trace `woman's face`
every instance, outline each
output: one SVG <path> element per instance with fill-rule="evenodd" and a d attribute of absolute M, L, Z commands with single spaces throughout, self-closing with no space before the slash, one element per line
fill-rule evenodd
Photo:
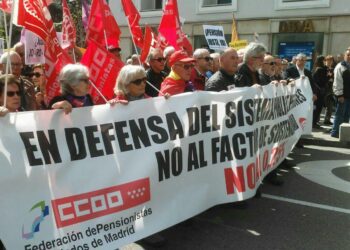
<path fill-rule="evenodd" d="M 36 87 L 37 85 L 40 89 L 41 90 L 45 88 L 44 85 L 45 87 L 45 78 L 44 74 L 43 69 L 38 67 L 33 70 L 33 73 L 32 80 Z"/>
<path fill-rule="evenodd" d="M 138 79 L 136 79 L 127 85 L 126 87 L 129 94 L 130 95 L 134 97 L 138 97 L 141 96 L 145 93 L 146 81 L 146 77 Z"/>
<path fill-rule="evenodd" d="M 72 94 L 76 96 L 84 96 L 88 94 L 90 90 L 90 85 L 89 78 L 90 77 L 86 76 L 79 79 L 79 84 L 72 86 L 73 92 Z"/>
<path fill-rule="evenodd" d="M 7 88 L 7 92 L 6 107 L 10 112 L 14 112 L 18 110 L 19 109 L 21 105 L 21 101 L 19 88 L 17 84 L 8 84 Z M 4 103 L 4 94 L 6 93 L 3 93 L 0 97 L 0 104 L 3 105 Z"/>

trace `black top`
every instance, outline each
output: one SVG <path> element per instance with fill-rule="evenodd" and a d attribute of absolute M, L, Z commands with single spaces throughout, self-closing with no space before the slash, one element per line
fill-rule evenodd
<path fill-rule="evenodd" d="M 296 79 L 300 77 L 299 71 L 298 70 L 296 66 L 292 66 L 288 68 L 287 67 L 285 74 L 285 79 Z M 310 83 L 312 90 L 314 94 L 318 94 L 319 93 L 319 89 L 314 83 L 311 71 L 307 70 L 309 69 L 304 68 L 304 75 L 309 78 Z"/>
<path fill-rule="evenodd" d="M 251 71 L 248 66 L 245 63 L 240 66 L 236 75 L 236 87 L 249 87 L 257 83 L 258 84 L 260 84 L 259 74 L 256 70 L 256 72 Z"/>
<path fill-rule="evenodd" d="M 154 72 L 151 68 L 146 71 L 146 76 L 147 80 L 159 90 L 161 86 L 161 84 L 167 75 L 166 73 L 162 71 L 159 73 Z M 148 96 L 153 97 L 157 97 L 159 93 L 152 87 L 147 83 L 146 85 L 145 92 Z"/>
<path fill-rule="evenodd" d="M 92 97 L 88 94 L 84 96 L 65 95 L 57 96 L 52 99 L 49 104 L 49 109 L 52 109 L 52 107 L 54 103 L 66 100 L 67 101 L 71 104 L 73 108 L 80 107 L 92 106 L 93 104 Z"/>
<path fill-rule="evenodd" d="M 224 90 L 228 90 L 228 86 L 233 85 L 235 85 L 235 76 L 234 74 L 232 75 L 227 74 L 224 70 L 221 69 L 218 71 L 213 75 L 212 75 L 206 83 L 205 88 L 206 91 L 215 91 L 219 92 Z"/>

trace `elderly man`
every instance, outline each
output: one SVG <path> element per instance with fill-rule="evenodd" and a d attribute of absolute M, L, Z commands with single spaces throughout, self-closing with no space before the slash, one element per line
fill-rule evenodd
<path fill-rule="evenodd" d="M 334 70 L 334 76 L 333 91 L 336 98 L 336 108 L 335 117 L 332 130 L 331 131 L 331 136 L 338 138 L 339 136 L 339 129 L 340 125 L 344 122 L 349 123 L 350 111 L 350 49 L 347 49 L 344 54 L 344 59 L 342 62 L 338 63 Z"/>
<path fill-rule="evenodd" d="M 25 78 L 29 78 L 32 71 L 32 67 L 30 65 L 26 65 L 25 62 L 25 45 L 21 42 L 19 42 L 15 44 L 13 48 L 15 52 L 19 53 L 18 54 L 21 58 L 23 66 L 21 71 L 21 75 L 27 77 Z"/>
<path fill-rule="evenodd" d="M 208 50 L 207 49 L 199 48 L 201 49 L 196 49 L 193 54 L 193 58 L 195 59 L 195 66 L 192 70 L 190 79 L 194 86 L 195 90 L 204 90 L 205 86 L 205 84 L 208 79 L 206 76 L 206 72 L 211 69 L 212 59 Z"/>
<path fill-rule="evenodd" d="M 229 90 L 230 88 L 234 88 L 235 84 L 235 74 L 237 70 L 238 64 L 239 59 L 236 51 L 232 48 L 226 48 L 220 56 L 219 60 L 220 64 L 220 69 L 207 81 L 206 85 L 205 90 L 210 91 L 214 91 L 221 92 L 219 91 Z"/>
<path fill-rule="evenodd" d="M 180 94 L 186 92 L 194 91 L 195 90 L 193 86 L 189 81 L 191 76 L 191 71 L 194 66 L 193 64 L 196 60 L 191 57 L 189 57 L 187 53 L 183 51 L 175 51 L 170 57 L 168 62 L 170 67 L 171 67 L 171 71 L 168 77 L 162 82 L 160 91 L 159 96 L 162 96 L 166 94 L 173 95 Z"/>
<path fill-rule="evenodd" d="M 266 85 L 270 83 L 271 81 L 276 80 L 275 75 L 276 77 L 276 62 L 274 57 L 270 55 L 266 55 L 264 58 L 264 60 L 262 66 L 258 71 L 259 73 L 259 77 L 260 85 Z"/>
<path fill-rule="evenodd" d="M 236 78 L 236 87 L 241 87 L 260 86 L 260 81 L 259 76 L 258 69 L 260 69 L 263 64 L 266 50 L 262 44 L 252 42 L 245 48 L 245 52 L 243 58 L 243 63 L 240 67 L 237 73 Z"/>
<path fill-rule="evenodd" d="M 12 51 L 8 52 L 6 52 L 1 56 L 0 61 L 0 62 L 3 66 L 3 72 L 6 72 L 6 66 L 8 58 L 10 61 L 10 68 L 9 73 L 11 73 L 16 76 L 19 80 L 21 84 L 20 87 L 22 88 L 20 89 L 21 95 L 21 103 L 24 110 L 28 111 L 35 110 L 37 109 L 36 102 L 34 87 L 33 83 L 25 79 L 21 76 L 21 71 L 23 66 L 21 58 L 16 52 Z"/>
<path fill-rule="evenodd" d="M 146 72 L 146 75 L 147 81 L 151 83 L 155 88 L 160 89 L 161 84 L 164 80 L 167 75 L 163 70 L 164 70 L 165 64 L 165 59 L 161 50 L 159 49 L 152 49 L 149 54 L 147 58 L 147 61 L 150 67 Z M 148 84 L 147 83 L 145 91 L 148 96 L 154 97 L 158 96 L 158 91 Z"/>
<path fill-rule="evenodd" d="M 169 74 L 171 70 L 169 65 L 168 64 L 169 59 L 171 55 L 175 52 L 175 48 L 173 46 L 169 46 L 165 48 L 163 52 L 163 56 L 166 60 L 165 62 L 165 66 L 164 70 L 168 76 L 168 74 Z"/>

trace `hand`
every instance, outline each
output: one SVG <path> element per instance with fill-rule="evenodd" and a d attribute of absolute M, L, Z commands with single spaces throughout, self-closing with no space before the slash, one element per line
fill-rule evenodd
<path fill-rule="evenodd" d="M 273 82 L 272 80 L 270 84 L 277 86 L 278 86 L 280 82 L 276 80 L 273 80 Z"/>
<path fill-rule="evenodd" d="M 38 105 L 42 104 L 40 103 L 44 101 L 44 97 L 43 93 L 39 92 L 35 94 L 36 102 Z"/>
<path fill-rule="evenodd" d="M 312 99 L 314 103 L 317 99 L 318 99 L 316 95 L 313 95 Z"/>
<path fill-rule="evenodd" d="M 64 101 L 57 102 L 52 105 L 52 109 L 63 109 L 65 114 L 70 114 L 68 113 L 72 112 L 72 106 L 68 101 L 64 100 Z"/>
<path fill-rule="evenodd" d="M 344 103 L 345 100 L 343 96 L 339 97 L 338 98 L 338 102 L 340 103 Z"/>
<path fill-rule="evenodd" d="M 284 86 L 286 86 L 288 83 L 288 81 L 286 80 L 281 80 L 278 82 Z"/>
<path fill-rule="evenodd" d="M 250 87 L 256 88 L 262 90 L 262 86 L 259 84 L 256 83 L 254 84 Z"/>
<path fill-rule="evenodd" d="M 128 104 L 128 100 L 123 100 L 111 99 L 113 100 L 109 100 L 108 103 L 112 106 L 116 105 L 118 103 L 125 105 L 126 105 Z"/>
<path fill-rule="evenodd" d="M 172 96 L 168 93 L 165 93 L 164 96 L 165 99 L 168 99 Z"/>
<path fill-rule="evenodd" d="M 8 112 L 9 114 L 9 111 L 6 107 L 2 106 L 0 106 L 0 117 L 4 117 Z"/>
<path fill-rule="evenodd" d="M 305 80 L 305 76 L 303 74 L 300 78 L 303 80 L 304 78 Z"/>

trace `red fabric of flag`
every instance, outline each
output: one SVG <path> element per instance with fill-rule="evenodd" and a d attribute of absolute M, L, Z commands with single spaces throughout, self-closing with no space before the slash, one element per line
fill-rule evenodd
<path fill-rule="evenodd" d="M 86 39 L 88 43 L 91 39 L 95 41 L 100 45 L 109 47 L 111 46 L 115 47 L 119 47 L 119 40 L 121 32 L 117 23 L 108 5 L 105 0 L 93 0 L 91 6 L 89 20 L 88 25 L 88 29 Z"/>
<path fill-rule="evenodd" d="M 153 37 L 153 33 L 151 28 L 148 26 L 146 26 L 145 29 L 145 34 L 143 46 L 140 57 L 140 60 L 142 63 L 145 62 L 150 50 L 152 42 Z"/>
<path fill-rule="evenodd" d="M 70 11 L 67 4 L 66 0 L 62 0 L 63 13 L 62 30 L 62 35 L 63 45 L 66 45 L 62 48 L 73 48 L 75 47 L 76 39 L 76 30 Z"/>
<path fill-rule="evenodd" d="M 12 2 L 14 1 L 10 0 L 0 0 L 0 9 L 4 11 L 4 12 L 11 13 Z"/>
<path fill-rule="evenodd" d="M 120 70 L 125 64 L 111 53 L 106 50 L 104 46 L 99 45 L 96 41 L 90 40 L 88 47 L 82 58 L 81 63 L 89 68 L 90 75 L 90 79 L 95 85 L 107 100 L 113 99 L 114 94 L 113 89 L 115 85 L 116 79 L 118 75 Z M 91 93 L 93 100 L 95 104 L 101 104 L 105 103 L 105 102 L 95 89 L 91 87 Z"/>
<path fill-rule="evenodd" d="M 140 15 L 133 3 L 132 0 L 121 0 L 123 7 L 125 15 L 126 16 L 127 16 L 130 29 L 131 33 L 132 33 L 133 39 L 136 45 L 137 46 L 142 49 L 144 40 L 142 31 L 140 25 L 139 26 Z"/>
<path fill-rule="evenodd" d="M 182 49 L 182 37 L 183 39 L 181 27 L 180 25 L 179 14 L 176 0 L 169 0 L 166 5 L 164 9 L 162 18 L 158 29 L 161 34 L 168 42 L 171 45 L 177 50 Z"/>
<path fill-rule="evenodd" d="M 63 51 L 59 44 L 56 32 L 54 28 L 53 22 L 45 1 L 37 0 L 18 0 L 18 8 L 15 8 L 13 23 L 17 25 L 22 26 L 26 29 L 31 31 L 40 37 L 45 43 L 45 72 L 47 80 L 46 89 L 46 95 L 48 102 L 55 96 L 59 94 L 60 87 L 57 79 L 60 71 L 64 65 L 72 62 L 71 58 Z"/>

